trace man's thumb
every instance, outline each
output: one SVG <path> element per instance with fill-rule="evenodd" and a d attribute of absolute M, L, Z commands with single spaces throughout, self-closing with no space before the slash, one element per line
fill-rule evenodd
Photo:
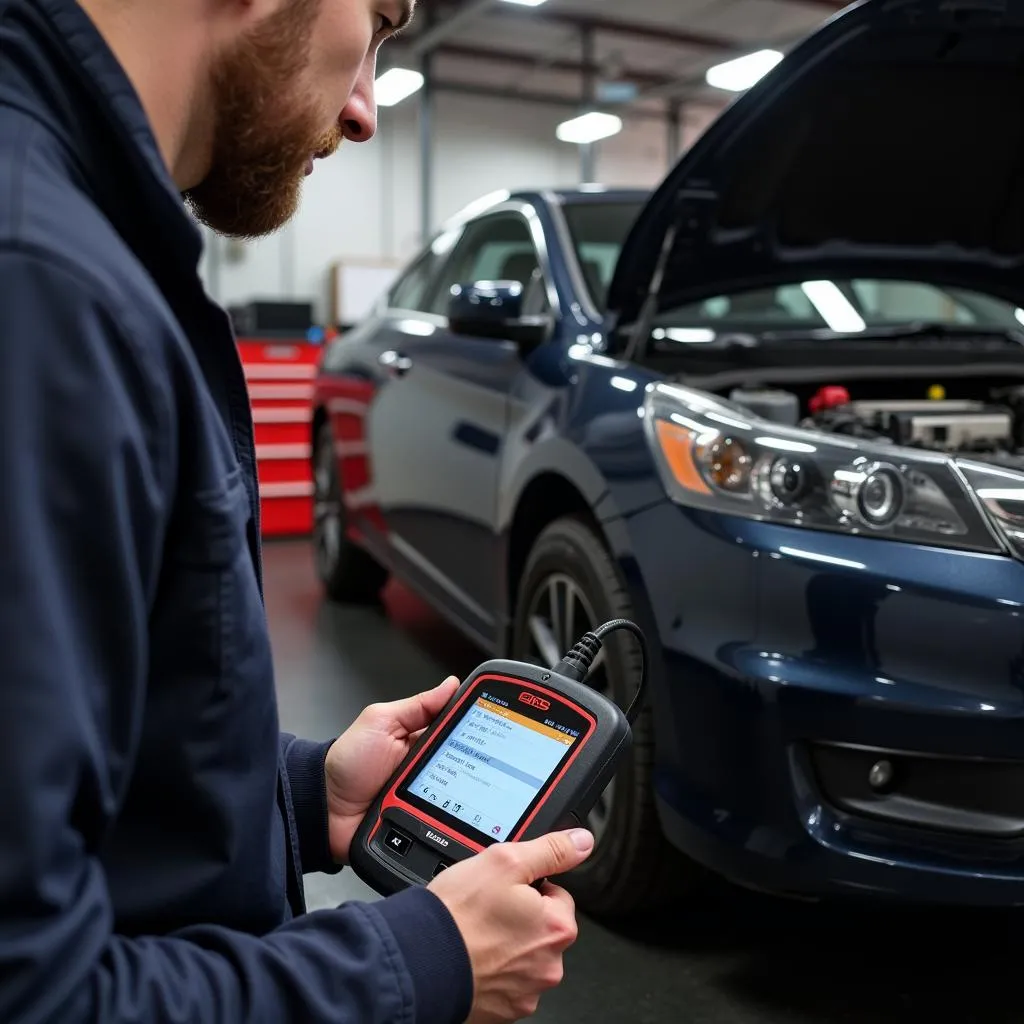
<path fill-rule="evenodd" d="M 574 829 L 549 834 L 530 841 L 510 844 L 516 851 L 520 869 L 520 880 L 526 884 L 546 877 L 561 874 L 573 869 L 587 859 L 594 847 L 594 836 L 585 829 Z"/>

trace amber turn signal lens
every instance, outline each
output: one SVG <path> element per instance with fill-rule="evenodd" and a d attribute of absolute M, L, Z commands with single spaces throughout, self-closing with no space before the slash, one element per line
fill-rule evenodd
<path fill-rule="evenodd" d="M 655 429 L 662 452 L 677 483 L 686 490 L 707 495 L 712 492 L 702 477 L 694 461 L 694 447 L 695 435 L 693 431 L 665 420 L 658 419 L 655 424 Z"/>

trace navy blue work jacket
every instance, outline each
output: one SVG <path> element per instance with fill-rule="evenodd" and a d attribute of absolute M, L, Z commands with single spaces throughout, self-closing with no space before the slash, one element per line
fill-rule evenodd
<path fill-rule="evenodd" d="M 323 745 L 280 735 L 261 582 L 254 441 L 246 386 L 228 316 L 207 298 L 198 273 L 202 240 L 167 172 L 138 96 L 110 49 L 75 0 L 0 0 L 0 1020 L 7 1024 L 215 1024 L 456 1024 L 467 1016 L 473 985 L 466 951 L 452 918 L 432 893 L 417 889 L 383 901 L 305 914 L 302 873 L 336 870 L 327 843 Z"/>

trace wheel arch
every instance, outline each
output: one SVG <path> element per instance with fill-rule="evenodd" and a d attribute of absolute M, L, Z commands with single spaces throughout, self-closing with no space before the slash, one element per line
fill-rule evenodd
<path fill-rule="evenodd" d="M 529 461 L 517 467 L 514 484 L 505 488 L 505 494 L 514 496 L 503 501 L 504 573 L 502 593 L 507 603 L 503 647 L 507 651 L 510 645 L 519 585 L 529 552 L 540 533 L 551 523 L 566 516 L 577 516 L 585 521 L 608 551 L 615 557 L 614 546 L 604 524 L 618 517 L 617 508 L 603 476 L 595 465 L 565 439 L 553 439 L 534 451 Z"/>
<path fill-rule="evenodd" d="M 554 521 L 567 516 L 576 516 L 587 522 L 607 547 L 606 538 L 590 504 L 579 488 L 565 477 L 550 471 L 544 471 L 532 478 L 521 494 L 511 522 L 508 535 L 506 581 L 510 615 L 514 609 L 523 570 L 534 543 L 543 530 Z"/>
<path fill-rule="evenodd" d="M 650 656 L 649 683 L 659 702 L 665 698 L 661 642 L 656 615 L 618 503 L 599 470 L 583 453 L 563 439 L 557 439 L 544 446 L 528 464 L 520 467 L 516 477 L 522 484 L 505 492 L 516 495 L 504 505 L 506 516 L 503 532 L 505 539 L 503 565 L 505 576 L 501 592 L 506 602 L 503 634 L 500 638 L 502 655 L 510 655 L 519 583 L 530 551 L 539 534 L 551 523 L 564 516 L 577 515 L 589 525 L 616 565 L 634 605 L 634 618 L 645 632 Z M 658 741 L 671 747 L 671 737 L 664 734 L 668 718 L 660 718 L 657 731 Z"/>

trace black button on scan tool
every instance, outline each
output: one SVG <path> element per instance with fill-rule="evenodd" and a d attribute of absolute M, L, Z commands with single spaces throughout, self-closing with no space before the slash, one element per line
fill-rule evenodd
<path fill-rule="evenodd" d="M 450 865 L 444 861 L 440 861 L 436 866 L 433 872 L 432 877 L 436 877 Z"/>
<path fill-rule="evenodd" d="M 384 841 L 385 847 L 391 851 L 395 855 L 404 857 L 408 852 L 412 844 L 411 838 L 403 833 L 396 829 L 391 829 L 387 834 Z"/>

